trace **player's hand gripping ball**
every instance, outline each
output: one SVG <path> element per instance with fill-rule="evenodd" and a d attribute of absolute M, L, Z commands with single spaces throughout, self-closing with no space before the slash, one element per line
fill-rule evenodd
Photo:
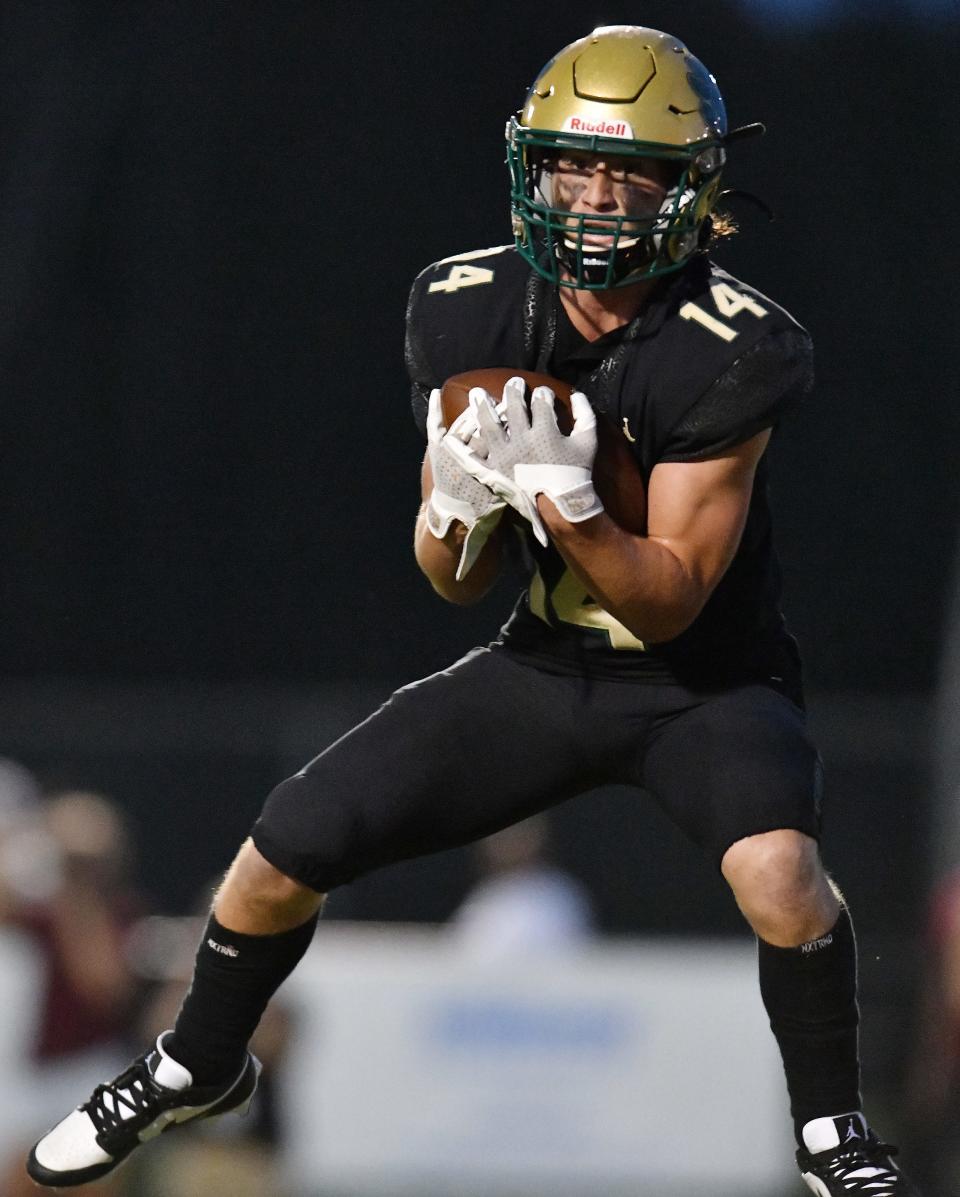
<path fill-rule="evenodd" d="M 646 490 L 638 464 L 622 431 L 603 413 L 597 412 L 598 446 L 593 468 L 593 484 L 605 510 L 618 525 L 632 534 L 646 534 Z M 480 386 L 498 402 L 508 379 L 519 376 L 526 384 L 527 404 L 536 386 L 548 386 L 556 396 L 555 410 L 560 431 L 569 436 L 573 423 L 570 398 L 574 388 L 570 384 L 542 373 L 503 367 L 494 367 L 474 370 L 452 376 L 442 385 L 441 400 L 444 421 L 448 428 L 469 404 L 469 391 Z"/>

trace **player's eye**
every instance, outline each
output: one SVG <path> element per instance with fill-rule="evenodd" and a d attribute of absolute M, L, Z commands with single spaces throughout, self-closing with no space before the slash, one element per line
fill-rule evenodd
<path fill-rule="evenodd" d="M 585 176 L 589 176 L 594 172 L 596 163 L 584 158 L 568 156 L 560 156 L 547 163 L 547 167 L 566 173 L 573 173 Z"/>
<path fill-rule="evenodd" d="M 643 167 L 627 161 L 617 160 L 612 161 L 584 156 L 561 155 L 553 159 L 544 160 L 544 169 L 586 178 L 592 177 L 599 168 L 614 183 L 638 186 L 645 185 L 653 186 L 653 182 Z"/>
<path fill-rule="evenodd" d="M 644 165 L 627 161 L 607 163 L 606 170 L 611 180 L 618 183 L 623 183 L 634 186 L 644 186 L 654 190 L 660 186 Z"/>

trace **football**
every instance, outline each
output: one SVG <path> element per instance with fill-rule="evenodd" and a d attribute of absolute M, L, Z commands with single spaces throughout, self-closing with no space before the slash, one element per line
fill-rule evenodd
<path fill-rule="evenodd" d="M 598 448 L 593 470 L 594 485 L 607 512 L 619 526 L 633 534 L 646 534 L 646 490 L 639 467 L 624 433 L 603 413 L 597 412 Z M 442 385 L 441 404 L 445 424 L 448 428 L 467 406 L 469 390 L 480 386 L 499 402 L 505 383 L 512 377 L 521 377 L 526 383 L 527 404 L 534 388 L 542 385 L 550 388 L 557 397 L 556 411 L 559 428 L 568 435 L 572 427 L 570 397 L 574 387 L 570 384 L 542 373 L 505 367 L 475 369 L 452 376 Z"/>

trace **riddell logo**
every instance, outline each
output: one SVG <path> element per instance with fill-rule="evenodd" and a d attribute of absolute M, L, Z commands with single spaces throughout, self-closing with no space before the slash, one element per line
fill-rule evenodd
<path fill-rule="evenodd" d="M 591 135 L 597 135 L 630 139 L 634 137 L 631 125 L 625 121 L 586 120 L 577 116 L 567 117 L 563 125 L 563 131 Z"/>

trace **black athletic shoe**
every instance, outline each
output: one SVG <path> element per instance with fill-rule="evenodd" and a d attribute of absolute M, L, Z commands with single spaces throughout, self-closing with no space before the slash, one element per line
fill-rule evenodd
<path fill-rule="evenodd" d="M 258 1081 L 260 1062 L 249 1053 L 240 1074 L 228 1083 L 215 1086 L 195 1086 L 190 1072 L 164 1052 L 163 1042 L 170 1032 L 163 1032 L 155 1047 L 140 1057 L 111 1083 L 98 1086 L 87 1102 L 74 1110 L 42 1137 L 30 1152 L 26 1167 L 31 1179 L 50 1188 L 81 1185 L 106 1175 L 121 1163 L 136 1147 L 180 1123 L 217 1116 L 230 1111 L 246 1114 Z"/>
<path fill-rule="evenodd" d="M 862 1114 L 854 1112 L 845 1115 L 815 1119 L 803 1128 L 804 1146 L 797 1151 L 797 1161 L 804 1181 L 817 1197 L 919 1197 L 918 1191 L 897 1168 L 892 1158 L 897 1152 L 897 1148 L 881 1142 L 869 1128 Z"/>

